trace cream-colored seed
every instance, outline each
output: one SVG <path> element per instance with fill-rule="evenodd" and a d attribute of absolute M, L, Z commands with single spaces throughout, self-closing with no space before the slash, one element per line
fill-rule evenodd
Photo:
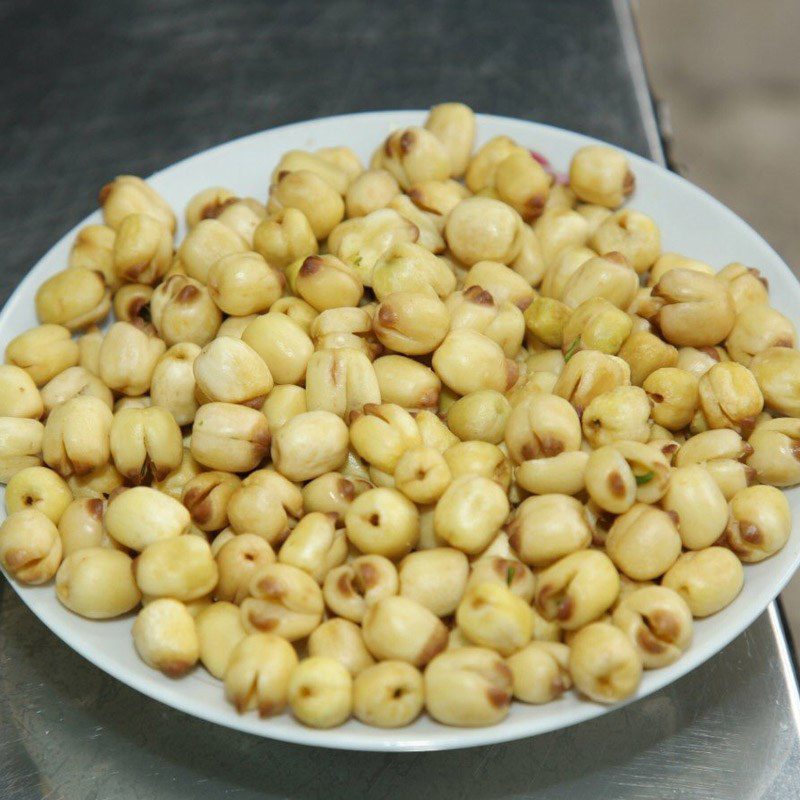
<path fill-rule="evenodd" d="M 747 459 L 747 465 L 754 470 L 759 482 L 779 487 L 792 486 L 800 482 L 800 420 L 788 418 L 779 418 L 759 424 L 747 442 L 754 449 Z"/>
<path fill-rule="evenodd" d="M 472 266 L 465 278 L 463 287 L 465 291 L 472 287 L 477 287 L 489 292 L 498 305 L 509 302 L 524 311 L 535 298 L 536 293 L 527 281 L 512 269 L 494 261 L 480 261 Z"/>
<path fill-rule="evenodd" d="M 621 630 L 606 622 L 598 622 L 590 625 L 579 631 L 572 639 L 569 658 L 569 670 L 576 688 L 590 699 L 604 703 L 613 703 L 631 696 L 637 689 L 641 678 L 642 662 L 635 647 Z"/>
<path fill-rule="evenodd" d="M 33 419 L 38 419 L 42 414 L 44 410 L 43 400 L 36 385 L 30 375 L 21 367 L 11 364 L 2 364 L 0 368 L 0 417 L 17 417 Z"/>
<path fill-rule="evenodd" d="M 267 366 L 255 350 L 242 340 L 228 337 L 218 337 L 204 347 L 192 364 L 197 387 L 210 401 L 241 404 L 260 409 L 273 386 L 272 376 Z"/>
<path fill-rule="evenodd" d="M 283 541 L 296 520 L 303 515 L 303 499 L 299 488 L 285 477 L 272 469 L 261 469 L 253 472 L 242 480 L 241 486 L 236 487 L 227 501 L 226 512 L 232 528 L 238 533 L 255 533 L 262 537 L 272 545 L 277 545 Z"/>
<path fill-rule="evenodd" d="M 653 506 L 639 503 L 617 518 L 612 525 L 605 541 L 606 552 L 620 571 L 634 580 L 641 581 L 653 579 L 663 575 L 674 563 L 680 555 L 682 542 L 674 521 L 669 514 Z"/>
<path fill-rule="evenodd" d="M 35 303 L 39 322 L 63 325 L 71 330 L 81 330 L 104 319 L 108 314 L 111 303 L 111 295 L 101 274 L 81 266 L 73 266 L 56 274 L 40 286 L 36 294 Z"/>
<path fill-rule="evenodd" d="M 579 418 L 573 407 L 565 399 L 552 395 L 536 393 L 532 395 L 518 404 L 510 414 L 505 430 L 505 443 L 513 459 L 518 463 L 532 459 L 549 458 L 564 453 L 578 450 L 581 442 L 581 435 Z"/>
<path fill-rule="evenodd" d="M 402 188 L 407 191 L 414 183 L 426 180 L 444 180 L 451 175 L 451 162 L 448 150 L 439 138 L 426 128 L 410 127 L 395 131 L 387 138 L 380 151 L 376 153 L 377 163 L 373 163 L 372 167 L 381 167 L 387 170 L 395 177 Z"/>
<path fill-rule="evenodd" d="M 272 435 L 290 419 L 307 411 L 307 404 L 306 389 L 292 384 L 285 385 L 274 386 L 268 395 L 261 409 L 267 419 L 270 431 Z"/>
<path fill-rule="evenodd" d="M 503 393 L 513 385 L 517 377 L 518 367 L 507 359 L 501 347 L 489 337 L 467 328 L 460 328 L 449 333 L 434 353 L 432 362 L 434 370 L 444 384 L 457 393 L 462 395 L 485 389 L 492 389 Z"/>
<path fill-rule="evenodd" d="M 450 168 L 450 176 L 459 178 L 466 171 L 475 137 L 475 115 L 469 107 L 461 103 L 444 103 L 432 107 L 425 122 L 425 128 L 433 134 L 443 145 L 448 157 Z"/>
<path fill-rule="evenodd" d="M 698 550 L 711 546 L 722 534 L 728 521 L 728 509 L 725 498 L 717 484 L 706 469 L 701 464 L 678 467 L 672 474 L 669 485 L 662 501 L 665 510 L 677 515 L 677 526 L 684 546 L 691 550 Z"/>
<path fill-rule="evenodd" d="M 124 482 L 122 477 L 112 463 L 108 463 L 82 476 L 73 474 L 68 479 L 68 484 L 75 498 L 106 498 L 115 490 L 121 487 Z"/>
<path fill-rule="evenodd" d="M 318 245 L 314 232 L 306 215 L 299 208 L 287 207 L 274 212 L 254 230 L 253 247 L 266 261 L 270 265 L 281 270 L 298 259 L 318 253 Z"/>
<path fill-rule="evenodd" d="M 800 417 L 800 351 L 785 347 L 771 347 L 753 357 L 749 366 L 763 394 L 765 404 L 781 414 L 793 417 Z"/>
<path fill-rule="evenodd" d="M 614 251 L 622 253 L 635 271 L 639 274 L 646 272 L 653 264 L 661 253 L 660 231 L 653 219 L 640 212 L 627 208 L 616 212 L 598 227 L 589 239 L 589 245 L 602 254 Z"/>
<path fill-rule="evenodd" d="M 18 417 L 0 417 L 0 482 L 7 483 L 19 471 L 26 468 L 41 465 L 43 442 L 45 428 L 39 421 L 31 419 Z"/>
<path fill-rule="evenodd" d="M 687 603 L 694 617 L 705 617 L 715 613 L 726 607 L 737 597 L 743 585 L 744 575 L 741 561 L 730 549 L 714 546 L 700 550 L 684 553 L 664 576 L 662 585 L 677 592 Z"/>
<path fill-rule="evenodd" d="M 239 605 L 249 594 L 249 589 L 253 576 L 263 568 L 275 562 L 276 556 L 270 544 L 261 536 L 251 533 L 244 533 L 237 535 L 232 535 L 221 541 L 223 533 L 216 537 L 214 545 L 220 540 L 220 545 L 216 550 L 212 547 L 218 571 L 218 580 L 214 591 L 215 599 Z"/>
<path fill-rule="evenodd" d="M 388 660 L 367 667 L 356 675 L 353 685 L 353 713 L 362 723 L 383 728 L 398 728 L 409 724 L 418 717 L 424 707 L 424 691 L 422 674 L 414 666 L 402 661 Z"/>
<path fill-rule="evenodd" d="M 233 191 L 224 187 L 214 186 L 202 190 L 192 196 L 185 208 L 185 216 L 187 227 L 191 229 L 197 225 L 202 219 L 217 218 L 223 209 L 238 199 Z"/>
<path fill-rule="evenodd" d="M 271 267 L 261 254 L 252 252 L 228 254 L 215 262 L 208 271 L 207 286 L 211 297 L 223 313 L 239 316 L 263 313 L 281 296 L 284 282 L 280 273 Z"/>
<path fill-rule="evenodd" d="M 484 553 L 472 563 L 466 589 L 470 589 L 478 584 L 491 583 L 501 584 L 506 587 L 514 594 L 529 603 L 533 598 L 535 586 L 535 578 L 532 570 L 513 556 L 507 557 L 499 555 L 488 555 Z"/>
<path fill-rule="evenodd" d="M 363 217 L 382 208 L 386 208 L 393 198 L 400 194 L 400 187 L 394 176 L 385 169 L 370 169 L 358 176 L 348 187 L 345 196 L 346 214 L 348 218 Z"/>
<path fill-rule="evenodd" d="M 639 285 L 637 275 L 625 256 L 611 249 L 602 251 L 605 255 L 593 257 L 582 263 L 566 282 L 560 300 L 570 308 L 575 309 L 585 302 L 593 298 L 603 298 L 617 308 L 624 309 L 630 305 L 634 298 Z"/>
<path fill-rule="evenodd" d="M 87 547 L 76 551 L 66 557 L 59 568 L 56 577 L 56 595 L 62 604 L 75 613 L 90 619 L 106 619 L 116 617 L 129 612 L 139 604 L 141 595 L 133 576 L 133 561 L 127 554 L 115 549 L 104 547 Z"/>
<path fill-rule="evenodd" d="M 301 326 L 286 315 L 273 310 L 266 314 L 258 317 L 246 327 L 241 339 L 259 354 L 266 364 L 276 384 L 301 384 L 305 377 L 307 365 L 314 350 L 314 344 Z"/>
<path fill-rule="evenodd" d="M 758 562 L 772 555 L 782 548 L 788 540 L 791 530 L 791 511 L 785 495 L 778 489 L 772 486 L 751 486 L 741 490 L 734 495 L 730 503 L 730 517 L 726 530 L 726 539 L 729 546 L 743 562 Z"/>
<path fill-rule="evenodd" d="M 477 645 L 491 648 L 506 656 L 519 650 L 531 640 L 533 625 L 530 606 L 506 586 L 498 582 L 474 583 L 465 593 L 457 609 L 456 618 L 459 627 L 468 639 Z"/>
<path fill-rule="evenodd" d="M 110 455 L 110 430 L 112 426 L 113 416 L 109 408 L 103 401 L 91 396 L 77 396 L 54 408 L 47 420 L 42 439 L 42 456 L 45 462 L 63 476 L 84 475 L 108 462 Z"/>
<path fill-rule="evenodd" d="M 114 291 L 120 284 L 113 266 L 113 249 L 116 232 L 106 225 L 95 224 L 86 226 L 80 229 L 75 238 L 69 256 L 68 267 L 81 267 L 100 274 L 106 285 Z"/>
<path fill-rule="evenodd" d="M 406 450 L 420 446 L 422 442 L 420 432 L 411 414 L 398 406 L 390 404 L 375 405 L 369 404 L 363 407 L 363 413 L 351 421 L 350 441 L 357 453 L 374 467 L 389 474 L 393 473 L 400 458 Z"/>
<path fill-rule="evenodd" d="M 224 675 L 224 686 L 226 698 L 235 705 L 240 714 L 256 709 L 261 717 L 266 717 L 280 713 L 287 704 L 290 677 L 298 662 L 298 657 L 292 645 L 279 635 L 268 633 L 255 633 L 245 637 L 233 648 Z"/>
<path fill-rule="evenodd" d="M 242 624 L 239 609 L 230 602 L 218 601 L 209 605 L 198 613 L 194 620 L 196 629 L 199 649 L 199 660 L 212 676 L 218 679 L 223 679 L 233 651 L 247 634 Z"/>
<path fill-rule="evenodd" d="M 449 408 L 447 415 L 448 427 L 462 440 L 479 440 L 497 444 L 502 441 L 508 418 L 511 411 L 510 404 L 503 394 L 494 390 L 482 390 L 462 397 Z"/>
<path fill-rule="evenodd" d="M 511 671 L 501 657 L 490 649 L 478 647 L 463 647 L 446 651 L 433 660 L 424 673 L 425 700 L 426 708 L 433 718 L 444 724 L 462 726 L 481 726 L 495 724 L 507 715 L 512 697 L 513 681 Z"/>
<path fill-rule="evenodd" d="M 627 635 L 639 654 L 645 669 L 659 668 L 673 663 L 680 658 L 691 642 L 693 628 L 691 611 L 683 598 L 672 590 L 662 586 L 650 586 L 634 589 L 625 595 L 613 612 L 612 618 L 613 624 Z"/>
<path fill-rule="evenodd" d="M 347 427 L 341 419 L 331 412 L 319 410 L 299 414 L 286 422 L 275 434 L 272 441 L 271 455 L 275 468 L 290 480 L 299 481 L 310 480 L 342 466 L 346 460 L 349 436 Z"/>
<path fill-rule="evenodd" d="M 735 262 L 729 264 L 717 273 L 717 277 L 725 283 L 733 298 L 737 313 L 752 305 L 769 305 L 767 281 L 757 269 Z"/>
<path fill-rule="evenodd" d="M 437 408 L 442 383 L 433 370 L 413 359 L 400 355 L 392 354 L 376 359 L 372 364 L 383 402 L 395 404 L 409 410 Z"/>
<path fill-rule="evenodd" d="M 57 525 L 62 515 L 72 500 L 72 494 L 67 484 L 55 471 L 39 466 L 33 466 L 18 471 L 8 482 L 5 492 L 5 506 L 9 514 L 29 508 L 39 511 Z"/>
<path fill-rule="evenodd" d="M 117 322 L 110 327 L 103 340 L 99 353 L 99 377 L 111 390 L 127 396 L 139 396 L 147 393 L 150 388 L 153 374 L 156 364 L 167 348 L 162 339 L 149 335 L 127 322 Z"/>
<path fill-rule="evenodd" d="M 194 458 L 208 468 L 231 472 L 244 472 L 254 469 L 269 451 L 270 435 L 266 419 L 260 412 L 242 405 L 218 402 L 202 405 L 197 411 L 192 429 L 191 451 Z"/>
<path fill-rule="evenodd" d="M 505 492 L 495 481 L 481 475 L 467 474 L 454 479 L 448 488 L 436 504 L 434 523 L 436 534 L 453 547 L 468 554 L 476 554 L 485 549 L 505 522 L 510 510 L 509 502 Z"/>
<path fill-rule="evenodd" d="M 718 344 L 727 337 L 734 326 L 736 315 L 733 299 L 725 284 L 715 277 L 691 270 L 679 268 L 667 271 L 653 289 L 653 297 L 664 302 L 655 316 L 664 339 L 673 345 L 699 347 Z"/>
<path fill-rule="evenodd" d="M 512 473 L 512 467 L 506 454 L 498 447 L 485 442 L 465 442 L 454 444 L 444 451 L 444 456 L 454 479 L 465 476 L 474 475 L 487 478 L 500 486 L 504 491 L 508 491 L 511 483 Z"/>
<path fill-rule="evenodd" d="M 163 340 L 170 346 L 183 342 L 191 342 L 203 346 L 213 339 L 217 333 L 222 321 L 222 314 L 212 298 L 210 291 L 200 280 L 182 275 L 172 275 L 156 288 L 151 299 L 150 307 L 153 324 Z"/>
<path fill-rule="evenodd" d="M 56 573 L 61 563 L 63 548 L 56 526 L 50 518 L 36 508 L 23 508 L 22 510 L 12 511 L 0 527 L 0 564 L 18 581 L 29 584 L 41 584 L 50 580 Z"/>
<path fill-rule="evenodd" d="M 471 192 L 476 193 L 494 186 L 497 168 L 508 156 L 516 152 L 527 152 L 511 138 L 507 136 L 495 136 L 479 148 L 469 161 L 465 179 L 467 186 Z"/>
<path fill-rule="evenodd" d="M 401 241 L 394 244 L 384 252 L 376 262 L 371 277 L 371 283 L 376 297 L 380 302 L 389 295 L 396 292 L 418 292 L 437 295 L 443 301 L 456 289 L 456 277 L 443 259 L 437 257 L 418 243 Z"/>
<path fill-rule="evenodd" d="M 548 620 L 558 622 L 565 630 L 575 630 L 598 618 L 612 606 L 619 593 L 619 574 L 607 554 L 596 550 L 580 550 L 564 557 L 539 574 L 535 598 L 536 609 Z"/>
<path fill-rule="evenodd" d="M 360 411 L 365 405 L 380 403 L 381 397 L 380 390 L 374 368 L 368 356 L 358 350 L 346 348 L 318 350 L 309 358 L 306 376 L 306 402 L 309 410 L 330 412 L 344 418 L 348 417 L 351 411 Z"/>
<path fill-rule="evenodd" d="M 411 500 L 419 504 L 436 503 L 452 480 L 451 472 L 443 455 L 436 448 L 426 447 L 419 447 L 406 450 L 397 463 L 394 472 L 395 487 Z"/>
<path fill-rule="evenodd" d="M 330 570 L 342 564 L 347 556 L 348 544 L 343 530 L 336 528 L 336 515 L 312 512 L 307 514 L 299 521 L 281 547 L 278 558 L 279 562 L 292 565 L 305 571 L 321 584 Z"/>
<path fill-rule="evenodd" d="M 196 385 L 193 368 L 194 362 L 202 349 L 194 343 L 187 342 L 174 345 L 161 356 L 157 362 L 152 374 L 150 392 L 153 405 L 162 407 L 171 413 L 178 425 L 186 425 L 192 423 L 199 407 L 196 397 Z"/>
<path fill-rule="evenodd" d="M 247 243 L 236 232 L 217 219 L 203 219 L 189 231 L 178 249 L 178 255 L 186 270 L 188 277 L 202 284 L 207 282 L 210 269 L 215 262 L 228 255 L 248 252 Z"/>
<path fill-rule="evenodd" d="M 108 536 L 103 523 L 105 508 L 105 502 L 98 498 L 81 498 L 72 501 L 64 511 L 58 523 L 58 529 L 62 545 L 64 557 L 68 556 L 80 549 L 87 547 L 117 547 L 116 543 Z"/>
<path fill-rule="evenodd" d="M 594 447 L 601 447 L 617 441 L 628 441 L 645 442 L 649 440 L 651 426 L 650 417 L 650 402 L 644 390 L 637 386 L 619 386 L 594 398 L 585 409 L 582 418 L 582 429 L 587 441 Z"/>
<path fill-rule="evenodd" d="M 133 213 L 122 219 L 117 229 L 113 250 L 114 269 L 120 280 L 152 285 L 158 282 L 169 268 L 173 256 L 172 239 L 172 230 L 161 221 L 147 214 Z"/>
<path fill-rule="evenodd" d="M 361 553 L 381 555 L 391 559 L 399 559 L 412 550 L 419 537 L 419 516 L 416 506 L 397 490 L 389 488 L 375 488 L 367 491 L 355 498 L 347 510 L 345 518 L 348 539 Z"/>
<path fill-rule="evenodd" d="M 555 494 L 575 495 L 586 489 L 586 473 L 589 454 L 582 451 L 563 452 L 555 456 L 523 461 L 514 471 L 515 480 L 519 487 L 530 493 L 538 495 Z"/>
<path fill-rule="evenodd" d="M 713 268 L 704 262 L 689 258 L 673 252 L 666 252 L 661 254 L 652 267 L 649 272 L 647 283 L 648 288 L 656 285 L 666 272 L 678 268 L 682 268 L 711 275 L 715 274 Z"/>
<path fill-rule="evenodd" d="M 357 306 L 363 295 L 363 284 L 356 270 L 332 254 L 307 256 L 294 262 L 286 268 L 285 273 L 292 291 L 309 303 L 314 309 L 321 312 L 330 309 Z"/>
<path fill-rule="evenodd" d="M 153 327 L 150 322 L 150 304 L 154 290 L 150 285 L 138 283 L 129 283 L 121 286 L 113 295 L 113 311 L 118 321 L 128 322 L 144 330 L 152 331 Z M 81 338 L 79 345 L 83 342 Z"/>
<path fill-rule="evenodd" d="M 306 218 L 316 239 L 324 240 L 344 216 L 345 208 L 341 195 L 327 181 L 308 169 L 300 169 L 292 172 L 285 172 L 276 176 L 276 180 L 271 186 L 267 209 L 272 215 L 284 209 L 296 209 L 302 212 Z"/>
<path fill-rule="evenodd" d="M 379 305 L 375 314 L 373 326 L 376 336 L 385 347 L 399 353 L 407 355 L 423 355 L 434 351 L 441 343 L 448 332 L 450 321 L 446 307 L 438 298 L 422 292 L 397 292 L 387 296 Z"/>
<path fill-rule="evenodd" d="M 321 656 L 313 656 L 303 660 L 293 671 L 289 682 L 288 693 L 288 700 L 290 708 L 299 721 L 311 727 L 322 728 L 331 728 L 343 724 L 351 714 L 353 701 L 352 696 L 352 677 L 346 668 L 335 659 Z"/>
<path fill-rule="evenodd" d="M 308 636 L 321 622 L 324 606 L 322 592 L 315 580 L 302 570 L 288 564 L 274 563 L 264 567 L 253 575 L 249 588 L 249 596 L 241 602 L 242 621 L 249 632 L 271 632 L 292 641 Z"/>
<path fill-rule="evenodd" d="M 228 524 L 227 506 L 231 497 L 241 484 L 240 478 L 230 473 L 217 471 L 201 472 L 189 478 L 183 486 L 180 496 L 181 501 L 189 511 L 194 525 L 205 531 L 219 531 Z"/>
<path fill-rule="evenodd" d="M 516 210 L 527 223 L 538 218 L 544 209 L 550 190 L 552 179 L 539 162 L 528 153 L 516 151 L 501 161 L 495 173 L 495 189 L 499 198 Z"/>
<path fill-rule="evenodd" d="M 636 386 L 641 386 L 650 375 L 661 368 L 672 367 L 678 365 L 679 355 L 675 348 L 650 332 L 645 330 L 634 330 L 624 343 L 618 354 L 628 365 L 630 369 L 630 383 Z"/>
<path fill-rule="evenodd" d="M 569 174 L 570 186 L 579 198 L 589 203 L 594 203 L 612 209 L 617 208 L 634 189 L 635 180 L 624 154 L 612 148 L 600 145 L 589 145 L 577 150 L 571 161 Z"/>
<path fill-rule="evenodd" d="M 542 704 L 555 700 L 571 687 L 572 683 L 568 668 L 570 648 L 559 642 L 546 642 L 536 641 L 530 643 L 507 659 L 507 664 L 512 674 L 514 696 L 523 702 L 535 704 Z"/>
<path fill-rule="evenodd" d="M 595 351 L 586 350 L 575 353 L 568 361 L 553 387 L 553 393 L 569 401 L 580 416 L 594 398 L 619 386 L 629 386 L 631 374 L 628 364 L 620 357 L 608 355 Z"/>
<path fill-rule="evenodd" d="M 796 332 L 793 323 L 779 312 L 767 305 L 752 305 L 741 310 L 737 315 L 734 325 L 725 342 L 725 347 L 731 358 L 747 367 L 754 356 L 771 347 L 794 347 L 796 343 Z"/>
<path fill-rule="evenodd" d="M 671 431 L 678 431 L 686 427 L 691 421 L 697 408 L 699 400 L 698 380 L 691 372 L 675 367 L 663 367 L 652 372 L 643 382 L 643 387 L 652 405 L 651 415 L 655 423 L 664 427 Z"/>
<path fill-rule="evenodd" d="M 188 536 L 184 535 L 155 541 L 145 547 L 134 563 L 134 577 L 142 593 L 150 597 L 169 597 L 184 601 L 194 600 L 207 594 L 216 586 L 218 578 L 218 570 L 209 546 L 206 541 L 197 536 Z"/>
<path fill-rule="evenodd" d="M 455 257 L 467 266 L 471 266 L 480 261 L 495 261 L 505 265 L 511 262 L 518 256 L 522 243 L 522 234 L 523 222 L 515 210 L 500 201 L 482 197 L 472 197 L 461 201 L 451 212 L 446 225 L 445 232 L 448 246 Z"/>
<path fill-rule="evenodd" d="M 339 519 L 343 519 L 346 512 L 355 497 L 372 487 L 368 482 L 357 478 L 348 477 L 340 472 L 330 472 L 322 475 L 306 484 L 302 490 L 303 506 L 306 512 L 319 512 L 336 514 Z"/>
<path fill-rule="evenodd" d="M 320 656 L 334 659 L 343 665 L 354 679 L 362 672 L 376 664 L 365 645 L 360 627 L 349 620 L 342 618 L 332 618 L 322 623 L 308 638 L 308 652 L 311 657 Z"/>
<path fill-rule="evenodd" d="M 409 554 L 399 565 L 400 595 L 414 600 L 430 610 L 437 616 L 442 617 L 453 614 L 458 606 L 465 589 L 469 572 L 469 566 L 467 558 L 463 553 L 452 548 L 434 548 Z"/>
<path fill-rule="evenodd" d="M 140 486 L 122 491 L 111 499 L 106 510 L 105 519 L 106 528 L 114 540 L 127 547 L 140 552 L 154 542 L 179 536 L 187 531 L 190 523 L 189 511 L 177 500 L 152 488 Z"/>
<path fill-rule="evenodd" d="M 183 449 L 181 432 L 173 416 L 167 409 L 155 406 L 142 409 L 127 408 L 119 410 L 114 416 L 110 430 L 110 447 L 111 455 L 118 470 L 130 483 L 139 484 L 152 479 L 159 482 L 182 463 Z"/>
<path fill-rule="evenodd" d="M 392 562 L 380 555 L 364 555 L 355 559 L 350 563 L 331 570 L 326 577 L 323 588 L 325 603 L 336 614 L 357 623 L 361 623 L 368 608 L 383 598 L 397 594 L 399 587 L 398 571 Z"/>
<path fill-rule="evenodd" d="M 546 494 L 524 500 L 516 510 L 507 528 L 510 545 L 524 563 L 536 567 L 546 566 L 569 554 L 588 547 L 592 537 L 582 504 L 574 498 L 559 494 Z"/>
<path fill-rule="evenodd" d="M 169 206 L 153 187 L 137 176 L 121 175 L 101 188 L 98 199 L 102 209 L 105 224 L 116 230 L 127 216 L 134 213 L 146 214 L 163 223 L 170 231 L 174 231 L 176 226 L 175 216 Z"/>
<path fill-rule="evenodd" d="M 180 677 L 189 671 L 197 662 L 200 651 L 199 642 L 194 620 L 184 604 L 173 598 L 160 598 L 148 603 L 138 614 L 132 628 L 133 641 L 139 655 L 148 665 L 163 672 L 170 677 Z"/>
<path fill-rule="evenodd" d="M 49 415 L 53 408 L 76 396 L 92 396 L 102 400 L 110 409 L 113 404 L 113 397 L 112 393 L 99 378 L 81 366 L 75 366 L 65 370 L 48 382 L 41 390 L 41 399 L 44 405 L 45 415 Z"/>
<path fill-rule="evenodd" d="M 79 358 L 79 346 L 71 337 L 70 331 L 62 325 L 44 324 L 21 333 L 9 342 L 5 350 L 5 363 L 17 366 L 25 370 L 37 386 L 41 387 L 54 377 L 69 367 L 77 365 Z"/>
<path fill-rule="evenodd" d="M 751 371 L 737 362 L 724 362 L 714 366 L 699 380 L 699 392 L 700 406 L 707 422 L 711 428 L 730 428 L 746 434 L 754 428 L 755 420 L 763 409 L 764 399 L 757 382 Z"/>
<path fill-rule="evenodd" d="M 415 601 L 398 595 L 392 595 L 379 600 L 368 608 L 364 616 L 362 627 L 365 644 L 375 658 L 379 660 L 390 659 L 404 661 L 421 668 L 446 647 L 448 635 L 447 628 L 431 611 Z"/>

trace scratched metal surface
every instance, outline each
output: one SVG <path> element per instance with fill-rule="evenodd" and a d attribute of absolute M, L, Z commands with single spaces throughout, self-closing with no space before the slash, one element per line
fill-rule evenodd
<path fill-rule="evenodd" d="M 148 173 L 206 147 L 247 132 L 299 119 L 365 109 L 423 107 L 445 99 L 463 99 L 482 111 L 526 117 L 590 133 L 653 157 L 653 125 L 627 15 L 616 16 L 611 2 L 568 0 L 557 2 L 454 0 L 384 4 L 344 0 L 329 4 L 190 1 L 45 3 L 0 1 L 0 58 L 13 80 L 0 81 L 0 160 L 4 180 L 0 182 L 0 301 L 48 245 L 92 209 L 96 188 L 117 172 Z M 117 683 L 72 652 L 35 620 L 0 577 L 0 799 L 5 800 L 202 800 L 266 798 L 564 798 L 792 798 L 800 796 L 800 698 L 775 606 L 725 651 L 676 684 L 637 704 L 579 727 L 520 742 L 459 752 L 402 755 L 354 754 L 290 746 L 225 730 L 177 713 Z"/>

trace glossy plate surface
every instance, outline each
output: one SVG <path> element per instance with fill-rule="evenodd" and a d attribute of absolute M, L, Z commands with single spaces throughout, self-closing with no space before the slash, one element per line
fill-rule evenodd
<path fill-rule="evenodd" d="M 471 729 L 448 728 L 424 717 L 407 728 L 391 731 L 370 728 L 352 720 L 338 729 L 323 731 L 306 728 L 287 715 L 263 720 L 254 714 L 240 715 L 225 701 L 221 684 L 200 668 L 181 680 L 172 680 L 147 667 L 135 654 L 130 633 L 133 617 L 104 622 L 88 621 L 69 612 L 57 601 L 52 583 L 42 587 L 24 587 L 9 581 L 28 607 L 62 640 L 95 665 L 142 693 L 194 716 L 254 734 L 295 743 L 345 749 L 396 751 L 449 749 L 489 744 L 521 738 L 568 726 L 613 710 L 581 699 L 572 693 L 553 703 L 539 707 L 515 703 L 507 719 L 494 727 Z M 284 151 L 346 144 L 354 149 L 366 165 L 373 150 L 396 128 L 423 122 L 424 112 L 400 111 L 347 115 L 291 125 L 245 137 L 193 156 L 152 176 L 150 181 L 172 206 L 181 221 L 187 200 L 200 189 L 215 185 L 226 186 L 243 196 L 265 197 L 271 172 Z M 797 324 L 800 319 L 800 287 L 787 266 L 762 238 L 730 210 L 691 183 L 638 156 L 628 153 L 638 184 L 630 205 L 652 216 L 661 228 L 663 250 L 678 252 L 710 263 L 716 270 L 733 260 L 758 267 L 769 280 L 771 303 Z M 761 564 L 745 566 L 745 586 L 739 597 L 727 608 L 710 619 L 696 622 L 694 643 L 682 659 L 668 668 L 646 672 L 635 700 L 675 681 L 721 649 L 755 619 L 788 581 L 800 562 L 800 537 L 794 532 L 784 550 Z M 51 248 L 21 283 L 0 314 L 0 346 L 37 322 L 34 311 L 34 293 L 46 278 L 65 267 L 75 232 L 85 224 L 102 221 L 99 211 L 83 221 Z M 478 144 L 503 133 L 548 157 L 557 170 L 566 171 L 574 150 L 595 140 L 578 134 L 522 120 L 478 115 Z M 786 492 L 796 520 L 800 515 L 800 487 Z"/>

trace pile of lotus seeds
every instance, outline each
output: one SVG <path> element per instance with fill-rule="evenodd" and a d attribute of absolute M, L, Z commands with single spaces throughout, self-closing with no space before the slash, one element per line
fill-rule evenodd
<path fill-rule="evenodd" d="M 476 116 L 461 103 L 432 108 L 423 126 L 394 131 L 376 150 L 367 170 L 348 146 L 286 152 L 271 174 L 266 203 L 221 187 L 205 189 L 187 202 L 185 238 L 176 246 L 176 215 L 154 188 L 135 176 L 119 176 L 99 192 L 104 222 L 80 229 L 65 268 L 41 285 L 35 299 L 40 324 L 8 342 L 0 375 L 0 470 L 8 515 L 0 529 L 0 564 L 21 584 L 50 583 L 66 609 L 93 620 L 131 615 L 134 647 L 146 664 L 174 678 L 202 668 L 223 682 L 225 695 L 241 713 L 292 714 L 305 725 L 329 729 L 351 718 L 384 729 L 408 725 L 424 712 L 447 726 L 484 726 L 502 721 L 513 702 L 547 704 L 571 689 L 604 704 L 635 694 L 643 671 L 673 664 L 691 644 L 693 621 L 727 607 L 743 588 L 744 564 L 768 558 L 786 543 L 792 523 L 781 488 L 800 483 L 800 360 L 793 323 L 769 305 L 766 282 L 755 268 L 736 263 L 717 270 L 684 254 L 662 252 L 657 222 L 624 204 L 636 184 L 625 154 L 600 144 L 580 148 L 562 177 L 527 143 L 498 135 L 473 152 Z"/>

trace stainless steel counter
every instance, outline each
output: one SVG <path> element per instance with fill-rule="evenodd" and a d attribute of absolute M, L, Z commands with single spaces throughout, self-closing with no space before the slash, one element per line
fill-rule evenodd
<path fill-rule="evenodd" d="M 627 8 L 620 3 L 568 0 L 558 3 L 472 0 L 385 5 L 360 1 L 271 3 L 170 1 L 157 3 L 0 2 L 0 47 L 16 78 L 0 83 L 0 126 L 5 130 L 0 225 L 0 299 L 56 237 L 91 210 L 95 189 L 116 172 L 147 173 L 209 145 L 249 131 L 294 120 L 364 108 L 423 107 L 445 99 L 463 99 L 482 111 L 526 117 L 581 130 L 660 159 L 657 131 Z M 775 605 L 721 653 L 677 683 L 640 702 L 580 726 L 521 742 L 456 752 L 393 755 L 345 753 L 286 745 L 215 727 L 162 706 L 109 678 L 62 644 L 26 610 L 0 576 L 0 800 L 218 800 L 222 798 L 538 798 L 795 798 L 800 796 L 800 695 L 786 639 Z"/>

